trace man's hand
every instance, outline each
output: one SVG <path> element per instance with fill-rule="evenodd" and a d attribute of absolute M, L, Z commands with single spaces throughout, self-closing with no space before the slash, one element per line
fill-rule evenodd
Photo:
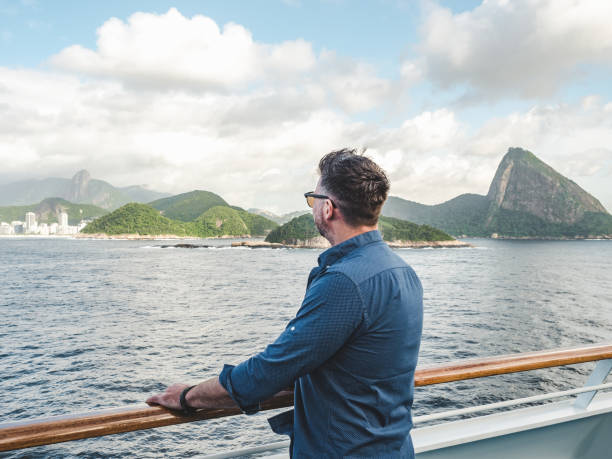
<path fill-rule="evenodd" d="M 218 377 L 214 377 L 195 386 L 187 393 L 186 400 L 189 406 L 195 409 L 203 409 L 234 408 L 238 406 L 219 382 Z M 164 393 L 158 394 L 148 398 L 145 402 L 150 405 L 160 405 L 167 408 L 175 410 L 182 410 L 180 403 L 180 396 L 182 391 L 189 386 L 185 384 L 177 383 L 168 387 Z"/>
<path fill-rule="evenodd" d="M 146 401 L 147 404 L 152 405 L 160 405 L 167 408 L 175 410 L 182 410 L 180 403 L 180 396 L 183 390 L 189 386 L 185 384 L 175 383 L 167 388 L 165 392 L 160 394 L 157 394 L 148 398 Z"/>

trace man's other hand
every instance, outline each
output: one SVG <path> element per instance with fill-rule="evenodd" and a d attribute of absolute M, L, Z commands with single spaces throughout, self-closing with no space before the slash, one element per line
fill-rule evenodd
<path fill-rule="evenodd" d="M 167 408 L 175 410 L 182 410 L 180 403 L 180 396 L 183 390 L 189 386 L 185 384 L 175 383 L 167 388 L 165 392 L 151 396 L 146 401 L 147 404 L 152 405 L 160 405 Z"/>

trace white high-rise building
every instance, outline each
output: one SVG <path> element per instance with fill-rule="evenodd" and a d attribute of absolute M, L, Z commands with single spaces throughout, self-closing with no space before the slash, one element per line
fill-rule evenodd
<path fill-rule="evenodd" d="M 49 234 L 57 234 L 58 232 L 58 223 L 54 223 L 56 222 L 49 224 Z"/>
<path fill-rule="evenodd" d="M 27 212 L 25 216 L 25 229 L 26 233 L 31 233 L 36 232 L 37 226 L 36 217 L 35 213 L 31 212 Z"/>
<path fill-rule="evenodd" d="M 68 214 L 65 212 L 61 212 L 59 218 L 59 226 L 63 227 L 67 227 L 68 225 Z"/>

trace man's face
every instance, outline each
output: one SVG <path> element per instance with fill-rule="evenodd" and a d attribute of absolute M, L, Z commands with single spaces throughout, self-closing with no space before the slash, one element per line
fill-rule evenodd
<path fill-rule="evenodd" d="M 320 234 L 325 238 L 329 231 L 329 226 L 327 222 L 324 217 L 323 211 L 325 207 L 326 199 L 315 199 L 314 202 L 312 211 L 315 224 Z M 319 179 L 316 186 L 315 191 L 316 194 L 321 194 L 326 195 L 325 190 L 321 186 L 321 179 Z"/>

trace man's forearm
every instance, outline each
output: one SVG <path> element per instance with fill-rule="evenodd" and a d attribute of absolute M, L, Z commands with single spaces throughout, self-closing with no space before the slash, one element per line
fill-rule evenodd
<path fill-rule="evenodd" d="M 220 408 L 232 408 L 237 406 L 226 391 L 219 382 L 217 376 L 201 383 L 189 390 L 185 398 L 188 406 L 197 409 L 207 408 L 211 409 Z M 181 410 L 180 397 L 181 393 L 189 386 L 185 384 L 176 383 L 168 387 L 165 392 L 152 396 L 145 401 L 149 404 L 153 404 L 176 410 Z"/>
<path fill-rule="evenodd" d="M 237 406 L 224 387 L 219 382 L 218 378 L 211 378 L 199 384 L 191 389 L 187 394 L 185 398 L 189 406 L 197 409 L 208 408 L 235 408 Z"/>

